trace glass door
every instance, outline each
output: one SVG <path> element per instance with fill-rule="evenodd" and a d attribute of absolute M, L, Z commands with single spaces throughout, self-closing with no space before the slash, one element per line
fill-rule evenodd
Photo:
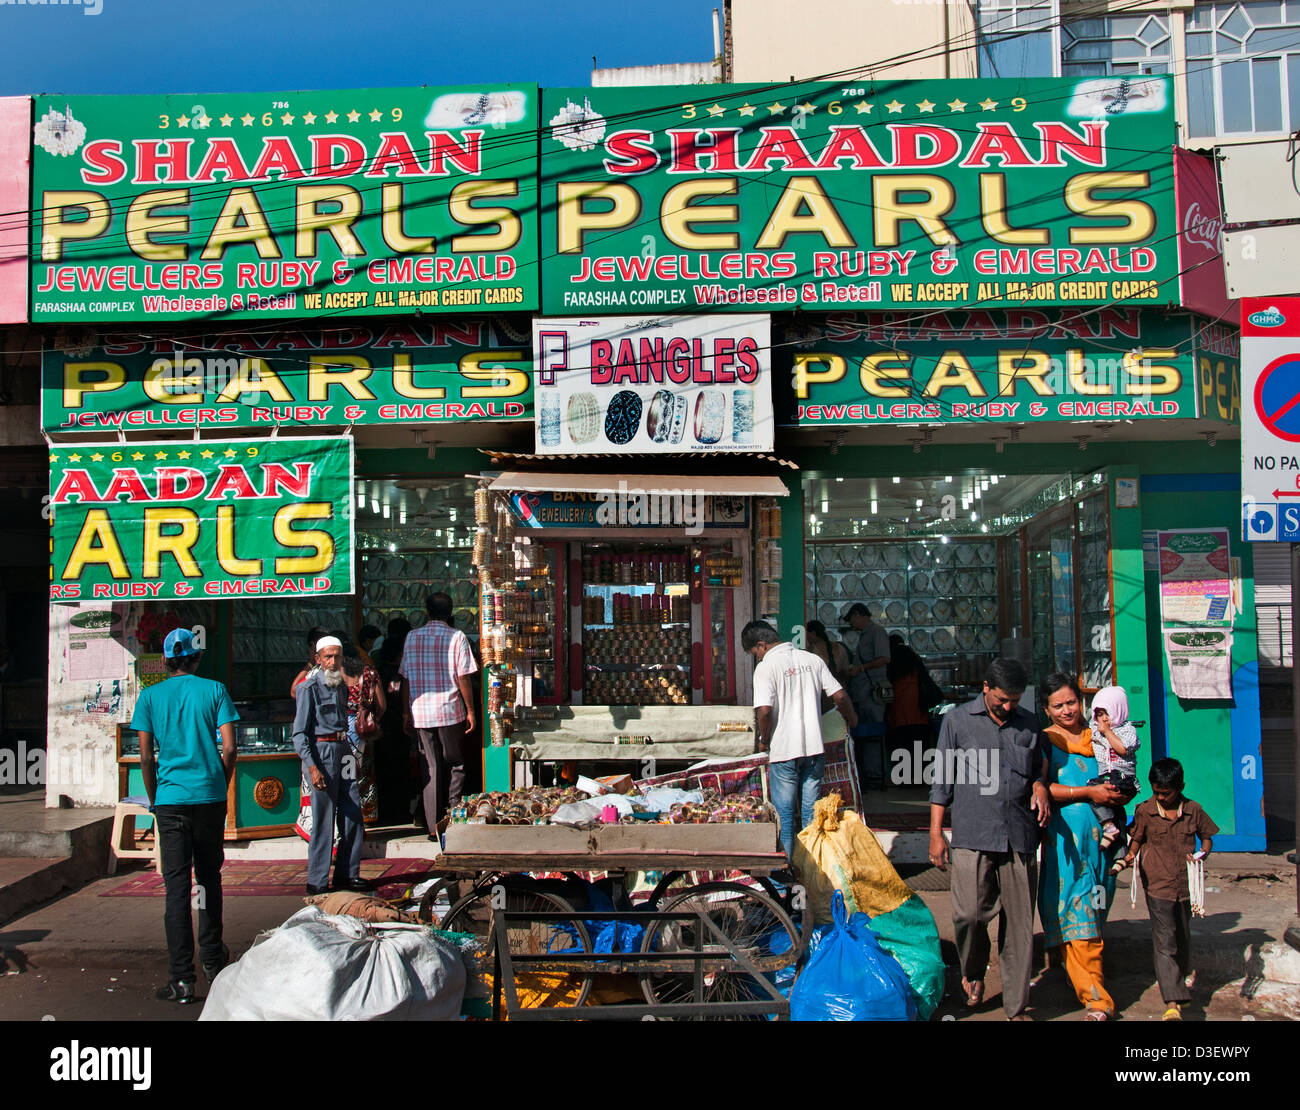
<path fill-rule="evenodd" d="M 557 704 L 560 700 L 563 678 L 564 619 L 566 614 L 564 543 L 531 543 L 528 565 L 518 567 L 519 587 L 528 590 L 527 600 L 521 599 L 521 612 L 529 615 L 519 624 L 518 684 L 522 703 L 533 705 Z M 542 619 L 547 615 L 554 615 L 550 620 Z"/>
<path fill-rule="evenodd" d="M 691 700 L 692 639 L 691 634 L 690 549 L 683 546 L 629 543 L 583 544 L 581 552 L 582 671 L 582 703 L 594 705 L 690 704 Z"/>
<path fill-rule="evenodd" d="M 702 658 L 697 662 L 703 671 L 704 700 L 705 704 L 734 704 L 736 700 L 734 668 L 730 665 L 733 658 L 735 599 L 743 585 L 743 560 L 728 544 L 701 548 L 698 554 L 702 629 Z"/>
<path fill-rule="evenodd" d="M 1068 505 L 1032 523 L 1026 530 L 1033 666 L 1032 671 L 1035 681 L 1052 672 L 1078 673 L 1078 651 L 1077 642 L 1073 505 Z"/>
<path fill-rule="evenodd" d="M 1109 494 L 1104 487 L 1101 491 L 1078 502 L 1078 532 L 1081 653 L 1080 684 L 1087 692 L 1112 684 L 1114 678 L 1112 640 L 1113 616 L 1110 569 Z"/>

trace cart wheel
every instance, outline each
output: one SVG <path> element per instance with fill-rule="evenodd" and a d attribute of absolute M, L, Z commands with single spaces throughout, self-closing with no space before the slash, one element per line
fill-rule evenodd
<path fill-rule="evenodd" d="M 563 898 L 530 885 L 496 884 L 480 887 L 455 903 L 443 919 L 440 928 L 446 931 L 476 934 L 484 940 L 475 952 L 475 961 L 489 987 L 494 968 L 492 944 L 494 889 L 504 886 L 504 909 L 509 912 L 574 913 L 574 907 Z M 574 1007 L 583 1005 L 590 991 L 592 975 L 589 970 L 560 970 L 530 964 L 517 966 L 515 986 L 522 1008 Z M 575 920 L 562 925 L 544 922 L 521 922 L 510 925 L 507 934 L 507 942 L 513 954 L 590 954 L 594 949 L 583 921 Z"/>
<path fill-rule="evenodd" d="M 670 898 L 660 912 L 694 912 L 702 909 L 725 936 L 771 981 L 776 972 L 797 963 L 802 938 L 788 914 L 772 899 L 759 890 L 736 883 L 721 882 L 701 885 Z M 717 963 L 705 962 L 704 1002 L 767 1001 L 767 991 L 728 957 L 721 957 Z M 646 971 L 639 975 L 643 994 L 650 1005 L 694 1002 L 693 966 L 683 961 L 681 971 Z M 657 921 L 650 925 L 640 951 L 666 954 L 694 949 L 696 926 L 688 921 Z M 711 940 L 701 938 L 706 952 Z M 766 1020 L 765 1015 L 752 1015 L 755 1020 Z M 701 1011 L 700 1018 L 708 1019 L 707 1011 Z"/>
<path fill-rule="evenodd" d="M 815 925 L 811 906 L 807 904 L 806 897 L 802 908 L 795 908 L 792 904 L 793 899 L 792 892 L 794 888 L 788 886 L 784 892 L 779 891 L 770 878 L 759 876 L 756 880 L 768 896 L 781 907 L 798 927 L 799 937 L 798 958 L 801 960 L 811 940 Z"/>
<path fill-rule="evenodd" d="M 417 919 L 422 922 L 436 924 L 444 914 L 443 905 L 449 908 L 457 899 L 459 892 L 459 884 L 457 879 L 452 876 L 436 880 L 433 884 L 421 897 L 417 911 Z"/>
<path fill-rule="evenodd" d="M 660 905 L 667 897 L 676 895 L 698 884 L 698 880 L 693 877 L 695 873 L 683 871 L 665 871 L 645 904 L 645 908 L 653 911 L 659 909 Z"/>

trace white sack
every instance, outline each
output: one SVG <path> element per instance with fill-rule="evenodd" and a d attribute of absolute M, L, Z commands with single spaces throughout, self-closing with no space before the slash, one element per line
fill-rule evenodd
<path fill-rule="evenodd" d="M 222 971 L 212 985 L 199 1020 L 458 1020 L 466 981 L 463 959 L 455 948 L 421 928 L 372 926 L 352 917 L 324 914 L 311 905 L 296 913 L 280 927 L 260 937 L 242 958 Z"/>

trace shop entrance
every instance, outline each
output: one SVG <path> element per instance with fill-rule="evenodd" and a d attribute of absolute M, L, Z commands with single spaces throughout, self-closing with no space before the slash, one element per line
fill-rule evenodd
<path fill-rule="evenodd" d="M 892 691 L 876 691 L 887 719 L 859 741 L 859 767 L 865 789 L 863 812 L 877 828 L 923 828 L 928 825 L 927 750 L 934 745 L 943 712 L 980 694 L 987 664 L 1001 654 L 1022 660 L 1034 685 L 1055 669 L 1077 674 L 1086 694 L 1111 682 L 1113 674 L 1108 480 L 1104 470 L 1089 474 L 1017 475 L 975 470 L 917 477 L 806 478 L 805 620 L 822 622 L 832 643 L 830 656 L 844 658 L 833 642 L 842 642 L 851 662 L 857 661 L 861 620 L 848 614 L 860 602 L 890 635 Z M 918 705 L 924 683 L 907 680 L 918 662 L 936 683 L 942 698 L 933 706 Z M 1024 704 L 1034 705 L 1032 684 Z"/>

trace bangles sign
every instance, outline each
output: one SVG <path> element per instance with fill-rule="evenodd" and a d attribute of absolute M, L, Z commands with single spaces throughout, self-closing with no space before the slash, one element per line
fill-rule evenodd
<path fill-rule="evenodd" d="M 772 450 L 774 435 L 771 381 L 770 316 L 756 315 L 641 318 L 613 317 L 535 319 L 533 326 L 536 402 L 536 453 L 543 455 L 588 454 L 710 454 Z"/>
<path fill-rule="evenodd" d="M 50 600 L 113 598 L 152 600 L 353 593 L 353 439 L 287 439 L 143 442 L 57 447 L 50 452 L 52 550 Z"/>
<path fill-rule="evenodd" d="M 42 358 L 42 425 L 47 432 L 91 431 L 180 427 L 307 427 L 489 420 L 525 420 L 533 416 L 529 325 L 497 317 L 474 320 L 408 320 L 317 328 L 311 326 L 178 337 L 106 336 L 101 346 L 72 351 L 45 349 Z"/>
<path fill-rule="evenodd" d="M 31 287 L 33 321 L 253 319 L 536 309 L 536 85 L 196 95 L 37 97 L 33 137 Z"/>

